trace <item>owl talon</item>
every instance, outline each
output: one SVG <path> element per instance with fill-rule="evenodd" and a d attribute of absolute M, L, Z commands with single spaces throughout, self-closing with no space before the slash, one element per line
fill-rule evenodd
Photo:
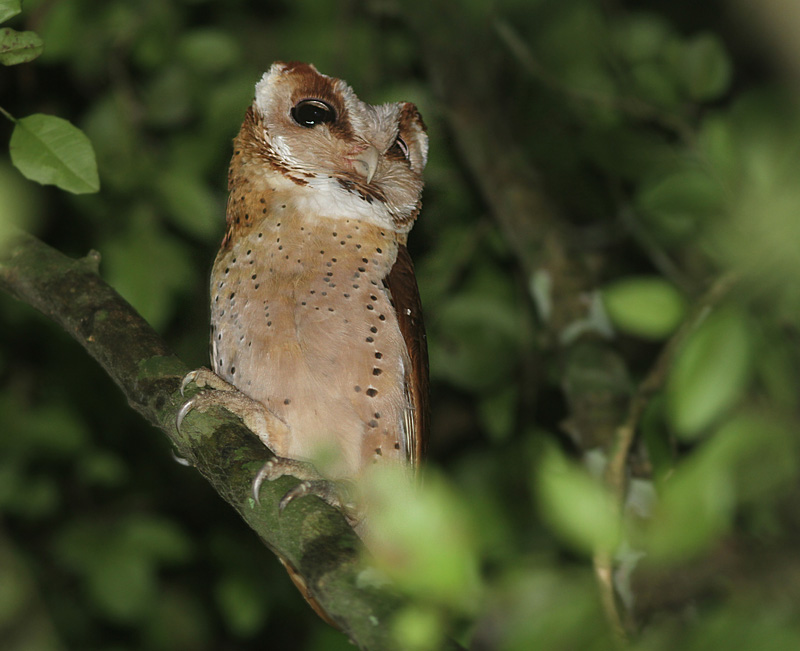
<path fill-rule="evenodd" d="M 184 403 L 177 414 L 176 419 L 176 427 L 179 433 L 180 432 L 183 421 L 188 413 L 194 408 L 195 404 L 195 398 L 191 398 Z M 183 385 L 181 388 L 181 393 L 183 396 Z"/>
<path fill-rule="evenodd" d="M 279 502 L 279 510 L 281 514 L 292 501 L 311 495 L 319 498 L 331 506 L 343 512 L 351 526 L 355 526 L 361 519 L 357 512 L 356 502 L 353 498 L 350 482 L 340 482 L 324 479 L 310 463 L 286 458 L 276 457 L 267 461 L 258 472 L 252 484 L 252 495 L 256 503 L 260 505 L 260 491 L 264 481 L 272 481 L 286 475 L 294 477 L 302 481 L 286 492 Z"/>
<path fill-rule="evenodd" d="M 279 511 L 282 513 L 289 504 L 296 499 L 311 495 L 318 497 L 333 507 L 341 509 L 343 505 L 336 486 L 333 482 L 326 480 L 307 480 L 301 482 L 285 493 L 279 503 Z"/>
<path fill-rule="evenodd" d="M 203 412 L 214 406 L 221 406 L 240 418 L 249 429 L 270 449 L 273 437 L 286 437 L 288 433 L 288 426 L 263 404 L 249 397 L 208 369 L 200 368 L 187 374 L 182 380 L 180 388 L 182 396 L 188 384 L 194 383 L 201 389 L 207 387 L 213 391 L 201 390 L 183 404 L 176 416 L 176 426 L 179 432 L 183 422 L 189 412 L 196 409 Z"/>
<path fill-rule="evenodd" d="M 199 388 L 210 387 L 220 391 L 237 391 L 234 387 L 208 369 L 204 368 L 200 368 L 191 371 L 184 376 L 179 387 L 180 393 L 183 398 L 186 388 L 192 383 L 196 384 Z M 197 400 L 201 394 L 198 394 L 193 397 L 183 404 L 176 417 L 176 427 L 179 432 L 183 421 L 188 413 L 197 406 Z"/>
<path fill-rule="evenodd" d="M 185 390 L 187 386 L 196 380 L 198 374 L 198 370 L 193 370 L 186 375 L 182 380 L 180 386 L 180 393 L 182 397 L 185 395 Z"/>

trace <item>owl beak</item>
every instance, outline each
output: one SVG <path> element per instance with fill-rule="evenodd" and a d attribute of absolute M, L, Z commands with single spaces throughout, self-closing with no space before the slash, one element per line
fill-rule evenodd
<path fill-rule="evenodd" d="M 359 175 L 364 177 L 368 185 L 374 176 L 377 168 L 380 154 L 376 147 L 369 145 L 365 149 L 351 159 L 354 171 Z"/>

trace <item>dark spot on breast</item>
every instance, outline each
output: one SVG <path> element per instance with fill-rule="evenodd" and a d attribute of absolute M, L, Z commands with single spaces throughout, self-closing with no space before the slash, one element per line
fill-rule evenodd
<path fill-rule="evenodd" d="M 376 359 L 381 359 L 382 357 L 382 353 L 380 352 L 376 352 L 374 356 L 375 356 Z"/>
<path fill-rule="evenodd" d="M 286 405 L 289 405 L 291 403 L 291 399 L 289 398 L 285 398 L 283 402 L 285 406 Z"/>
<path fill-rule="evenodd" d="M 374 369 L 373 367 L 372 373 L 374 376 L 378 376 L 381 375 L 382 371 L 382 369 L 375 367 Z"/>
<path fill-rule="evenodd" d="M 358 385 L 357 384 L 354 388 L 355 392 L 361 392 L 361 387 Z"/>
<path fill-rule="evenodd" d="M 375 397 L 378 393 L 378 391 L 374 388 L 371 387 L 367 389 L 365 393 L 370 397 Z"/>

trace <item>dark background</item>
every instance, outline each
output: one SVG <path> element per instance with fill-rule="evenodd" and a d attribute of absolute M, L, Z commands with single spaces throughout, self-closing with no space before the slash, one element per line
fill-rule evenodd
<path fill-rule="evenodd" d="M 46 45 L 39 60 L 0 71 L 0 105 L 17 118 L 40 111 L 68 119 L 88 133 L 96 151 L 102 187 L 98 194 L 75 196 L 24 180 L 5 155 L 0 161 L 0 222 L 15 222 L 72 257 L 99 250 L 102 276 L 138 309 L 189 366 L 207 365 L 207 276 L 223 230 L 230 145 L 262 72 L 275 60 L 312 61 L 321 72 L 347 80 L 363 101 L 415 101 L 427 123 L 431 146 L 421 216 L 410 237 L 429 332 L 433 415 L 430 466 L 445 485 L 429 499 L 450 513 L 442 528 L 467 568 L 432 578 L 433 588 L 405 585 L 421 606 L 398 625 L 407 648 L 433 648 L 437 629 L 446 628 L 477 648 L 530 649 L 608 648 L 610 635 L 593 577 L 592 551 L 613 527 L 602 491 L 577 470 L 606 462 L 631 397 L 649 376 L 656 386 L 634 423 L 640 438 L 629 458 L 629 521 L 619 583 L 626 623 L 638 648 L 800 649 L 797 470 L 799 164 L 797 93 L 800 53 L 792 39 L 800 14 L 790 3 L 551 0 L 379 2 L 144 0 L 31 1 L 6 26 L 37 31 Z M 0 644 L 3 649 L 349 649 L 348 641 L 319 620 L 296 593 L 280 564 L 195 472 L 173 462 L 167 438 L 143 422 L 97 365 L 67 335 L 30 308 L 2 295 L 0 305 Z M 550 296 L 554 306 L 596 305 L 572 321 L 547 320 L 535 290 L 541 257 L 523 243 L 528 214 L 507 219 L 522 178 L 547 209 L 532 231 L 554 224 L 581 275 L 578 292 Z M 576 339 L 614 353 L 596 362 L 597 382 L 588 393 L 574 390 L 595 378 L 572 374 Z M 665 371 L 654 366 L 675 335 L 678 360 Z M 435 527 L 418 533 L 429 542 L 441 541 Z M 4 120 L 0 132 L 8 139 L 14 124 Z M 568 283 L 551 267 L 556 289 Z"/>

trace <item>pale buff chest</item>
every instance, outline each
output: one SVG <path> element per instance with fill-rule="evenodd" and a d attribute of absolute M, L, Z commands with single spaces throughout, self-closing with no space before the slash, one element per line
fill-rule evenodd
<path fill-rule="evenodd" d="M 273 453 L 290 458 L 314 460 L 323 474 L 332 478 L 355 477 L 371 463 L 406 460 L 403 415 L 410 407 L 404 380 L 409 358 L 384 281 L 396 259 L 397 247 L 393 234 L 356 219 L 305 216 L 286 204 L 273 203 L 261 219 L 236 235 L 217 257 L 211 279 L 212 362 L 215 372 L 254 399 L 260 401 L 288 425 L 289 435 L 273 441 Z"/>

